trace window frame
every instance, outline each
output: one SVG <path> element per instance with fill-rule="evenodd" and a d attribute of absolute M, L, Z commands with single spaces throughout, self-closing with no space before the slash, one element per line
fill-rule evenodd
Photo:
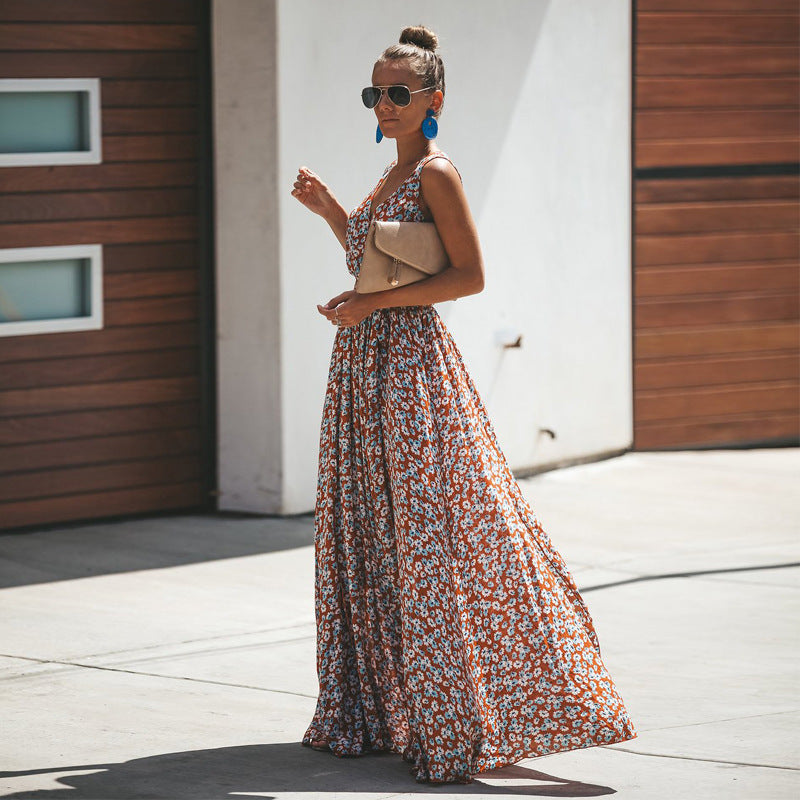
<path fill-rule="evenodd" d="M 90 301 L 91 312 L 88 316 L 55 318 L 38 320 L 0 321 L 0 337 L 102 329 L 104 325 L 103 320 L 103 260 L 101 244 L 13 248 L 0 248 L 0 264 L 19 262 L 37 262 L 66 259 L 89 259 Z"/>
<path fill-rule="evenodd" d="M 46 79 L 0 79 L 0 93 L 19 92 L 88 92 L 88 123 L 89 149 L 80 151 L 8 153 L 0 152 L 0 167 L 78 164 L 96 164 L 102 162 L 102 146 L 100 92 L 100 78 L 48 78 Z"/>

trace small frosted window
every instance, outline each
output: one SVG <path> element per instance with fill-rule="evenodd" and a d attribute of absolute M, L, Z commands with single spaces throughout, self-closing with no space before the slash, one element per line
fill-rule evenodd
<path fill-rule="evenodd" d="M 13 262 L 0 264 L 0 322 L 15 322 L 25 320 L 37 320 L 87 316 L 90 312 L 89 279 L 90 259 L 66 259 L 59 260 L 32 262 Z"/>
<path fill-rule="evenodd" d="M 103 328 L 102 265 L 102 246 L 98 244 L 31 248 L 0 249 L 0 336 L 8 336 Z"/>
<path fill-rule="evenodd" d="M 0 79 L 0 166 L 24 166 L 28 165 L 97 163 L 101 161 L 99 79 Z"/>
<path fill-rule="evenodd" d="M 0 92 L 0 152 L 12 153 L 88 151 L 89 147 L 88 126 L 88 97 L 86 92 Z"/>

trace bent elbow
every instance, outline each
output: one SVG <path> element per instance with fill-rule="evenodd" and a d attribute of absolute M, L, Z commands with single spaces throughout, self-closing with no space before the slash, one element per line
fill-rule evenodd
<path fill-rule="evenodd" d="M 484 289 L 484 275 L 482 269 L 474 270 L 463 268 L 458 271 L 462 273 L 459 277 L 458 296 L 467 296 L 479 293 Z"/>

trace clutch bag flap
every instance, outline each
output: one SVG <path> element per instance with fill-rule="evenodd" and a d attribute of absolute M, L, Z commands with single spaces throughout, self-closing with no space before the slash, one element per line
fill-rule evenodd
<path fill-rule="evenodd" d="M 374 244 L 376 248 L 393 259 L 401 261 L 429 275 L 434 275 L 449 266 L 449 260 L 434 223 L 389 221 L 374 220 Z"/>

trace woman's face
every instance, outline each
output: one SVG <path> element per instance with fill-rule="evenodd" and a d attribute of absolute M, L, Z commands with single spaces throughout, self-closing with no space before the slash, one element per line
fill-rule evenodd
<path fill-rule="evenodd" d="M 436 90 L 428 92 L 420 92 L 411 95 L 411 103 L 404 107 L 395 106 L 389 99 L 387 92 L 383 92 L 380 100 L 374 109 L 378 122 L 385 138 L 400 138 L 416 134 L 422 136 L 421 124 L 429 107 L 438 110 L 443 99 L 442 91 Z M 376 63 L 372 73 L 372 86 L 388 86 L 398 84 L 406 85 L 412 91 L 423 88 L 422 80 L 409 68 L 406 60 L 392 60 Z"/>

